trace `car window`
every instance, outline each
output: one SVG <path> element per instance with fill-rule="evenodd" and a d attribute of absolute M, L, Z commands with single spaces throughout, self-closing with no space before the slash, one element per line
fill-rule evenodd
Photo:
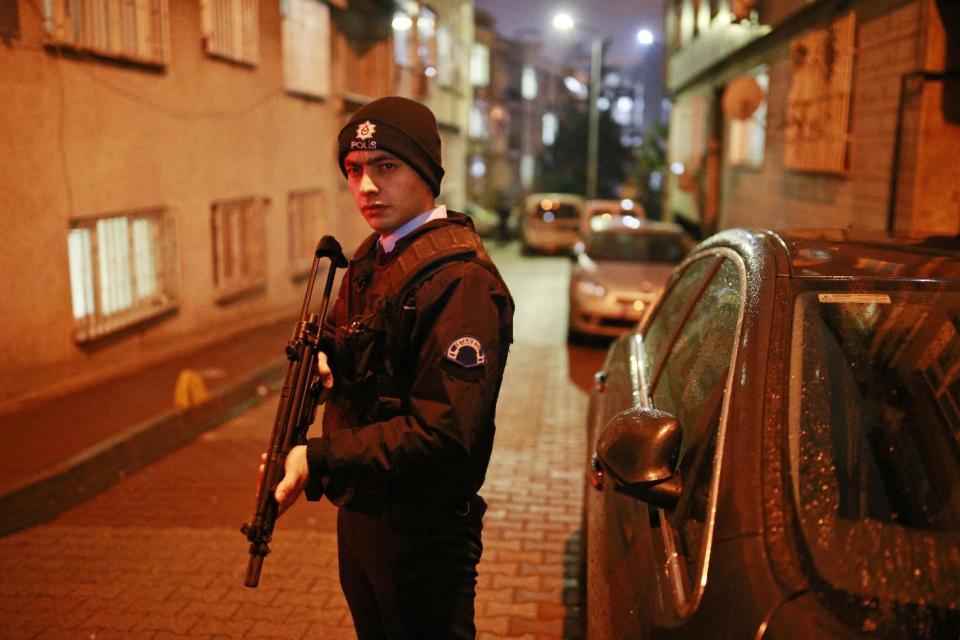
<path fill-rule="evenodd" d="M 684 312 L 693 301 L 703 285 L 704 278 L 716 267 L 717 261 L 715 257 L 710 256 L 690 262 L 680 277 L 664 295 L 664 297 L 643 333 L 643 347 L 645 364 L 647 368 L 647 379 L 652 381 L 651 369 L 658 363 L 669 344 L 669 339 L 683 317 Z"/>
<path fill-rule="evenodd" d="M 555 220 L 579 220 L 579 212 L 578 208 L 570 204 L 554 202 L 550 202 L 548 208 L 542 204 L 532 210 L 531 217 L 538 220 L 541 219 L 547 222 L 551 222 Z"/>
<path fill-rule="evenodd" d="M 680 503 L 668 516 L 678 535 L 682 554 L 686 560 L 691 585 L 701 584 L 698 578 L 703 567 L 705 527 L 710 509 L 716 440 L 727 376 L 731 363 L 741 305 L 739 270 L 731 260 L 725 259 L 685 321 L 666 358 L 652 394 L 654 407 L 676 416 L 682 430 L 681 451 L 676 470 L 682 482 Z"/>
<path fill-rule="evenodd" d="M 611 231 L 594 234 L 586 251 L 591 258 L 599 260 L 666 263 L 671 264 L 679 262 L 685 254 L 685 249 L 680 236 L 663 233 L 640 233 Z"/>
<path fill-rule="evenodd" d="M 794 490 L 802 527 L 818 572 L 833 586 L 868 597 L 894 598 L 902 602 L 951 605 L 960 589 L 960 360 L 960 292 L 937 290 L 923 291 L 915 284 L 908 290 L 895 289 L 848 292 L 806 291 L 795 302 L 791 364 L 789 439 Z"/>

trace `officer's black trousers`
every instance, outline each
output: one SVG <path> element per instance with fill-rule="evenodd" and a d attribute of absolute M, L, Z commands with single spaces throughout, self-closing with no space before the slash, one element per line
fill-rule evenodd
<path fill-rule="evenodd" d="M 379 513 L 341 507 L 338 517 L 338 539 L 340 582 L 353 618 L 359 640 L 438 640 L 475 638 L 474 603 L 477 573 L 476 568 L 482 554 L 481 531 L 485 502 L 475 495 L 469 502 L 469 512 L 463 515 L 452 509 L 389 508 Z"/>

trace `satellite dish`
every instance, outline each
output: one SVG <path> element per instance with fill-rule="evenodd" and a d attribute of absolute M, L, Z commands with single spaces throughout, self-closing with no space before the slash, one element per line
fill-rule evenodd
<path fill-rule="evenodd" d="M 724 89 L 721 102 L 722 111 L 729 119 L 740 120 L 749 119 L 761 104 L 765 96 L 764 92 L 757 82 L 754 76 L 746 75 L 732 79 Z"/>

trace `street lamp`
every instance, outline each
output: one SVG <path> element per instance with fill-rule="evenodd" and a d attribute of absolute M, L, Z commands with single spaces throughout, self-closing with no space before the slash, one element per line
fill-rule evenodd
<path fill-rule="evenodd" d="M 590 35 L 591 39 L 590 76 L 588 98 L 588 141 L 586 179 L 586 199 L 595 199 L 597 194 L 598 134 L 599 124 L 598 101 L 600 89 L 600 81 L 602 58 L 603 40 L 601 36 L 591 31 Z M 560 13 L 555 15 L 552 21 L 553 27 L 561 31 L 571 31 L 576 25 L 571 15 L 566 13 Z"/>

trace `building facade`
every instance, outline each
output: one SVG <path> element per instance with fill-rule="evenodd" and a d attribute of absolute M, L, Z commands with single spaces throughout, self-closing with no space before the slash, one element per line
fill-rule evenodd
<path fill-rule="evenodd" d="M 17 0 L 0 10 L 0 115 L 0 211 L 7 229 L 0 254 L 3 330 L 0 334 L 0 406 L 12 406 L 134 369 L 144 363 L 297 314 L 316 241 L 323 234 L 334 234 L 349 253 L 369 231 L 353 205 L 336 161 L 336 133 L 359 106 L 381 95 L 400 94 L 421 100 L 436 112 L 442 132 L 446 173 L 441 200 L 461 207 L 466 193 L 466 134 L 471 94 L 467 59 L 473 36 L 473 2 L 456 0 L 426 3 L 380 0 Z"/>
<path fill-rule="evenodd" d="M 468 167 L 470 171 L 468 181 L 470 198 L 485 207 L 499 209 L 515 207 L 523 201 L 524 196 L 540 190 L 544 164 L 555 142 L 561 113 L 571 105 L 583 101 L 564 87 L 565 70 L 541 55 L 541 42 L 535 37 L 508 37 L 496 32 L 494 18 L 483 12 L 476 12 L 475 53 L 472 57 L 472 78 L 474 97 L 470 123 Z"/>
<path fill-rule="evenodd" d="M 776 228 L 851 227 L 915 234 L 957 234 L 960 230 L 960 164 L 950 149 L 960 143 L 956 48 L 947 45 L 960 39 L 960 20 L 954 3 L 932 0 L 670 0 L 666 5 L 667 89 L 673 96 L 668 157 L 671 168 L 665 210 L 668 216 L 691 223 L 705 235 L 719 229 L 736 226 Z"/>

